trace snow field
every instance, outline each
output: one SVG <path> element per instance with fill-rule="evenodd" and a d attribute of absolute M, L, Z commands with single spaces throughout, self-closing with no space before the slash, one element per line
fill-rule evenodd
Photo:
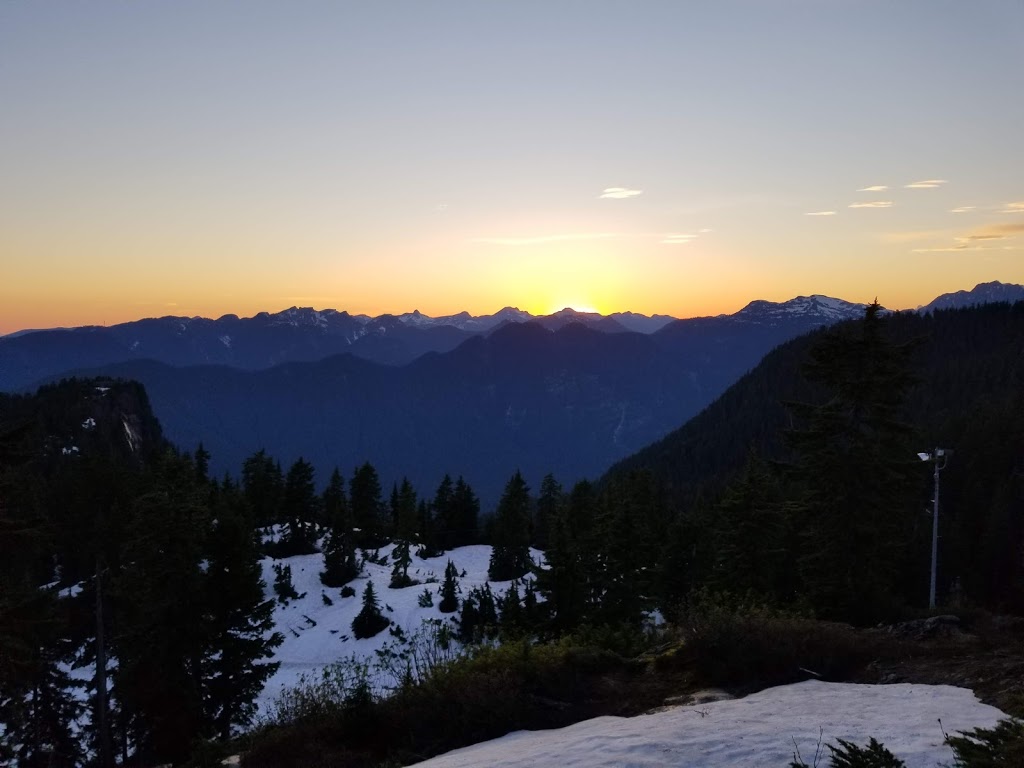
<path fill-rule="evenodd" d="M 372 579 L 382 613 L 410 637 L 426 619 L 452 620 L 459 613 L 443 614 L 438 609 L 445 568 L 450 558 L 459 574 L 466 572 L 466 576 L 459 579 L 460 599 L 474 587 L 488 583 L 487 572 L 491 554 L 490 545 L 473 545 L 455 549 L 436 558 L 424 559 L 413 554 L 408 576 L 422 583 L 401 589 L 390 589 L 393 544 L 379 549 L 379 553 L 388 555 L 388 566 L 367 562 L 361 575 L 348 584 L 357 592 L 353 597 L 341 598 L 339 588 L 324 587 L 318 577 L 323 568 L 323 555 L 318 553 L 281 559 L 263 558 L 262 565 L 267 599 L 276 599 L 273 589 L 275 564 L 290 565 L 295 589 L 302 597 L 285 605 L 275 601 L 274 623 L 284 640 L 271 661 L 281 662 L 277 672 L 269 678 L 257 701 L 258 713 L 265 714 L 276 697 L 285 689 L 295 686 L 304 674 L 308 679 L 319 675 L 324 667 L 353 656 L 373 664 L 378 650 L 398 642 L 386 629 L 372 638 L 354 639 L 350 624 L 362 607 L 362 596 L 368 581 Z M 433 607 L 420 607 L 417 601 L 427 587 L 433 595 Z M 508 589 L 511 582 L 489 582 L 496 599 Z M 323 602 L 322 594 L 326 594 L 334 604 L 329 606 Z M 536 562 L 543 556 L 539 551 L 531 551 Z M 428 578 L 436 578 L 436 583 L 425 583 Z"/>
<path fill-rule="evenodd" d="M 908 768 L 935 768 L 953 763 L 953 752 L 943 743 L 942 727 L 949 733 L 994 725 L 1006 714 L 979 701 L 970 690 L 955 687 L 904 684 L 886 685 L 859 685 L 810 681 L 768 689 L 744 698 L 676 708 L 634 718 L 600 717 L 555 730 L 513 733 L 499 739 L 456 750 L 416 765 L 428 768 L 662 768 L 669 765 L 690 768 L 784 768 L 793 758 L 795 746 L 808 766 L 813 765 L 819 737 L 822 741 L 820 766 L 831 764 L 825 744 L 835 744 L 838 737 L 864 746 L 872 736 L 905 762 Z"/>

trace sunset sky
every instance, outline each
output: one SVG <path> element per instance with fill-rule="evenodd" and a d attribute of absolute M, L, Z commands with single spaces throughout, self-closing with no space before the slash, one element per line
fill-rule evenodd
<path fill-rule="evenodd" d="M 751 300 L 819 293 L 903 309 L 982 281 L 1024 282 L 1024 1 L 935 0 L 479 1 L 16 2 L 0 2 L 0 334 L 24 328 L 112 323 L 158 315 L 247 315 L 299 305 L 363 312 L 490 313 L 508 304 L 541 314 L 564 306 L 689 316 L 735 311 Z"/>

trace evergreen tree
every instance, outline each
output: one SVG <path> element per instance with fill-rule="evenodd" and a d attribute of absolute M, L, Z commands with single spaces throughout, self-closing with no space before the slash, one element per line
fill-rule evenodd
<path fill-rule="evenodd" d="M 295 589 L 292 577 L 292 570 L 290 565 L 286 564 L 275 563 L 272 567 L 275 576 L 273 588 L 279 602 L 286 604 L 290 600 L 299 598 L 300 596 Z"/>
<path fill-rule="evenodd" d="M 242 471 L 242 486 L 256 525 L 263 526 L 275 524 L 281 521 L 282 503 L 284 491 L 284 482 L 280 465 L 270 457 L 262 449 L 244 461 Z"/>
<path fill-rule="evenodd" d="M 136 759 L 152 764 L 186 758 L 194 740 L 208 730 L 204 715 L 203 661 L 208 647 L 208 627 L 203 599 L 182 599 L 204 594 L 204 537 L 209 525 L 208 494 L 196 481 L 192 463 L 168 453 L 149 476 L 146 491 L 135 501 L 127 551 L 131 556 L 115 583 L 117 612 L 115 653 L 119 660 L 113 676 L 115 697 L 121 704 L 129 739 L 136 746 Z"/>
<path fill-rule="evenodd" d="M 473 544 L 479 542 L 478 529 L 478 520 L 480 509 L 479 500 L 472 488 L 460 475 L 457 480 L 452 495 L 450 516 L 451 526 L 450 543 L 452 548 Z"/>
<path fill-rule="evenodd" d="M 395 538 L 410 542 L 415 540 L 418 528 L 417 505 L 417 495 L 408 478 L 403 478 L 402 482 L 396 493 L 395 504 Z"/>
<path fill-rule="evenodd" d="M 196 449 L 195 454 L 193 459 L 195 467 L 197 480 L 204 482 L 208 480 L 209 462 L 211 455 L 205 448 L 201 440 Z"/>
<path fill-rule="evenodd" d="M 59 603 L 52 589 L 42 587 L 33 574 L 38 559 L 47 546 L 46 528 L 29 472 L 14 469 L 15 460 L 26 467 L 28 456 L 14 456 L 21 451 L 13 445 L 13 436 L 0 423 L 0 764 L 77 766 L 82 751 L 73 731 L 72 722 L 83 712 L 74 685 L 66 670 L 73 656 L 74 646 L 66 640 L 67 622 L 61 620 Z"/>
<path fill-rule="evenodd" d="M 517 471 L 507 484 L 498 506 L 494 522 L 492 549 L 488 573 L 490 580 L 501 581 L 519 578 L 528 572 L 532 564 L 529 551 L 530 531 L 530 503 L 529 490 L 520 472 Z"/>
<path fill-rule="evenodd" d="M 268 634 L 273 627 L 273 601 L 265 600 L 259 553 L 247 522 L 243 499 L 230 485 L 219 494 L 216 507 L 216 521 L 212 528 L 208 549 L 205 585 L 208 625 L 207 644 L 203 667 L 205 719 L 221 739 L 229 738 L 232 727 L 248 725 L 255 710 L 254 702 L 268 677 L 277 669 L 278 664 L 266 662 L 282 639 L 279 633 Z"/>
<path fill-rule="evenodd" d="M 356 544 L 363 548 L 377 548 L 383 545 L 386 540 L 386 526 L 384 519 L 380 482 L 375 467 L 367 462 L 355 470 L 351 479 L 349 496 L 356 532 Z"/>
<path fill-rule="evenodd" d="M 525 618 L 522 606 L 518 580 L 514 580 L 506 591 L 497 601 L 497 607 L 499 614 L 499 626 L 503 637 L 514 638 L 521 635 L 525 627 Z"/>
<path fill-rule="evenodd" d="M 538 569 L 536 577 L 538 590 L 546 597 L 544 607 L 550 612 L 553 627 L 557 633 L 571 630 L 584 620 L 591 609 L 590 595 L 593 588 L 591 582 L 600 576 L 592 572 L 597 564 L 597 557 L 594 548 L 593 521 L 597 499 L 592 485 L 586 481 L 580 481 L 573 488 L 565 504 L 559 508 L 550 526 L 548 548 L 545 553 L 546 567 Z"/>
<path fill-rule="evenodd" d="M 391 576 L 390 588 L 395 589 L 402 588 L 415 585 L 419 583 L 408 576 L 408 569 L 411 564 L 410 546 L 408 541 L 400 540 L 395 546 L 392 552 L 392 558 L 394 562 L 393 568 Z"/>
<path fill-rule="evenodd" d="M 542 481 L 536 507 L 536 514 L 533 527 L 533 545 L 539 549 L 544 550 L 548 549 L 551 528 L 559 513 L 560 508 L 564 501 L 562 488 L 553 475 L 549 473 Z"/>
<path fill-rule="evenodd" d="M 320 504 L 316 493 L 314 467 L 300 456 L 292 465 L 288 471 L 284 486 L 283 509 L 286 525 L 284 535 L 277 550 L 279 556 L 285 557 L 316 552 L 316 522 L 320 516 Z"/>
<path fill-rule="evenodd" d="M 598 623 L 639 623 L 645 611 L 653 602 L 656 574 L 649 564 L 653 564 L 664 536 L 664 511 L 657 496 L 650 473 L 637 471 L 613 481 L 604 492 L 595 533 L 597 575 L 589 580 L 597 595 L 592 592 L 593 616 Z"/>
<path fill-rule="evenodd" d="M 774 602 L 792 602 L 798 588 L 792 563 L 795 544 L 784 510 L 781 488 L 763 461 L 752 452 L 744 472 L 727 490 L 712 512 L 708 545 L 715 554 L 705 583 L 712 589 L 736 594 L 753 593 Z"/>
<path fill-rule="evenodd" d="M 437 529 L 430 505 L 426 500 L 420 499 L 417 506 L 417 524 L 420 535 L 419 540 L 420 545 L 417 554 L 422 558 L 427 559 L 439 556 L 442 552 L 439 542 Z"/>
<path fill-rule="evenodd" d="M 441 599 L 439 605 L 439 610 L 443 613 L 451 613 L 458 609 L 458 599 L 457 594 L 459 589 L 457 579 L 457 572 L 455 567 L 451 560 L 448 560 L 445 571 L 444 579 L 441 590 Z"/>
<path fill-rule="evenodd" d="M 897 575 L 911 534 L 916 505 L 913 498 L 921 482 L 910 438 L 913 430 L 899 419 L 900 409 L 912 380 L 908 371 L 909 347 L 892 344 L 886 337 L 878 303 L 868 306 L 863 321 L 829 333 L 812 349 L 805 375 L 826 393 L 824 403 L 789 405 L 801 424 L 788 434 L 797 456 L 792 476 L 801 492 L 800 502 L 791 507 L 793 522 L 800 534 L 799 568 L 804 588 L 820 617 L 870 623 L 894 612 L 901 598 Z"/>
<path fill-rule="evenodd" d="M 456 532 L 458 525 L 453 516 L 453 483 L 450 475 L 445 474 L 435 494 L 432 504 L 432 514 L 437 534 L 437 539 L 441 551 L 446 551 L 455 547 Z"/>
<path fill-rule="evenodd" d="M 381 613 L 378 600 L 375 594 L 372 580 L 367 582 L 363 595 L 361 612 L 352 620 L 351 628 L 356 639 L 368 638 L 374 636 L 389 626 L 390 621 Z"/>
<path fill-rule="evenodd" d="M 324 569 L 320 575 L 321 582 L 326 586 L 339 587 L 347 583 L 358 575 L 360 571 L 356 550 L 352 514 L 345 495 L 344 484 L 339 471 L 334 469 L 322 499 L 323 510 L 328 529 L 323 549 L 324 557 Z"/>
<path fill-rule="evenodd" d="M 485 583 L 483 587 L 473 587 L 464 598 L 460 615 L 458 636 L 460 641 L 466 644 L 475 643 L 494 637 L 498 624 L 498 619 L 495 599 L 489 585 Z"/>

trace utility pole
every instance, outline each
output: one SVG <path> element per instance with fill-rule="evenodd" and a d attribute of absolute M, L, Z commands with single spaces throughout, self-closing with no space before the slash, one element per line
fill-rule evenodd
<path fill-rule="evenodd" d="M 929 598 L 929 608 L 933 610 L 936 606 L 936 591 L 938 540 L 939 502 L 940 486 L 940 470 L 945 467 L 949 457 L 954 452 L 950 449 L 935 448 L 932 453 L 919 453 L 918 457 L 923 461 L 931 461 L 934 466 L 934 479 L 933 518 L 931 552 L 931 560 Z"/>

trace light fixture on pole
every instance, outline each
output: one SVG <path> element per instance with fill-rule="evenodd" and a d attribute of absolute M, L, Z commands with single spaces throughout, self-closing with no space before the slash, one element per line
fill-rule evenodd
<path fill-rule="evenodd" d="M 941 469 L 945 468 L 949 458 L 954 452 L 950 449 L 935 448 L 932 453 L 917 453 L 920 460 L 934 462 L 934 481 L 933 518 L 929 599 L 929 608 L 933 610 L 936 606 L 936 584 L 938 529 L 939 509 L 939 474 Z"/>

